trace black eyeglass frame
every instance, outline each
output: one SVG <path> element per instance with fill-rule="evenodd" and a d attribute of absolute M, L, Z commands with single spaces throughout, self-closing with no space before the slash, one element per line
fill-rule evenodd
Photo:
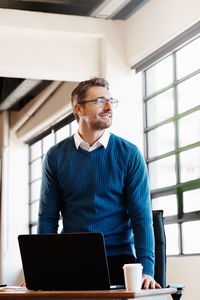
<path fill-rule="evenodd" d="M 118 100 L 113 98 L 107 99 L 103 97 L 98 97 L 98 98 L 90 100 L 82 100 L 77 103 L 78 104 L 82 104 L 90 102 L 96 102 L 97 106 L 98 104 L 102 104 L 106 105 L 104 104 L 109 103 L 112 105 L 116 105 L 117 107 L 118 103 Z M 102 102 L 98 101 L 99 99 L 103 100 Z"/>

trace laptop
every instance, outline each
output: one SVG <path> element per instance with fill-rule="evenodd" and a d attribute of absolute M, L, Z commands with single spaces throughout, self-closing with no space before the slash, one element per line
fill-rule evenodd
<path fill-rule="evenodd" d="M 48 234 L 20 235 L 18 238 L 26 286 L 30 290 L 105 290 L 125 287 L 122 285 L 111 286 L 110 281 L 109 272 L 105 248 L 104 238 L 102 233 L 68 233 L 66 234 Z"/>

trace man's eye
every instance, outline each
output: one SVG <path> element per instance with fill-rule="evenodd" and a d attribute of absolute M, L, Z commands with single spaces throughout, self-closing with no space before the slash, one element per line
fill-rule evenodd
<path fill-rule="evenodd" d="M 102 103 L 102 98 L 99 98 L 97 99 L 96 100 L 97 105 L 99 102 L 99 104 Z"/>
<path fill-rule="evenodd" d="M 96 102 L 99 103 L 104 103 L 104 98 L 98 98 Z"/>

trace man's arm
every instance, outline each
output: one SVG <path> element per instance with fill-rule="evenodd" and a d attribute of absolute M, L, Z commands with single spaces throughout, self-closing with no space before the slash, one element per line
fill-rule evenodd
<path fill-rule="evenodd" d="M 40 202 L 38 220 L 38 233 L 57 233 L 58 227 L 58 223 L 60 210 L 61 192 L 58 182 L 57 177 L 56 158 L 53 149 L 50 149 L 46 155 L 43 165 L 42 180 L 40 196 Z"/>
<path fill-rule="evenodd" d="M 154 237 L 152 221 L 152 213 L 151 209 L 150 196 L 148 176 L 146 165 L 144 160 L 139 150 L 135 147 L 130 150 L 130 154 L 129 159 L 127 176 L 125 184 L 125 188 L 127 203 L 133 229 L 134 237 L 134 243 L 136 251 L 137 261 L 143 265 L 143 287 L 146 288 L 150 287 L 151 288 L 160 287 L 153 278 L 154 274 Z"/>

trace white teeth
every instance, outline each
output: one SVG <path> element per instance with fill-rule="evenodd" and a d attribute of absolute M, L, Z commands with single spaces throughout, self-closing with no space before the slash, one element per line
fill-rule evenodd
<path fill-rule="evenodd" d="M 106 114 L 102 114 L 99 116 L 104 117 L 111 117 L 111 115 Z"/>

